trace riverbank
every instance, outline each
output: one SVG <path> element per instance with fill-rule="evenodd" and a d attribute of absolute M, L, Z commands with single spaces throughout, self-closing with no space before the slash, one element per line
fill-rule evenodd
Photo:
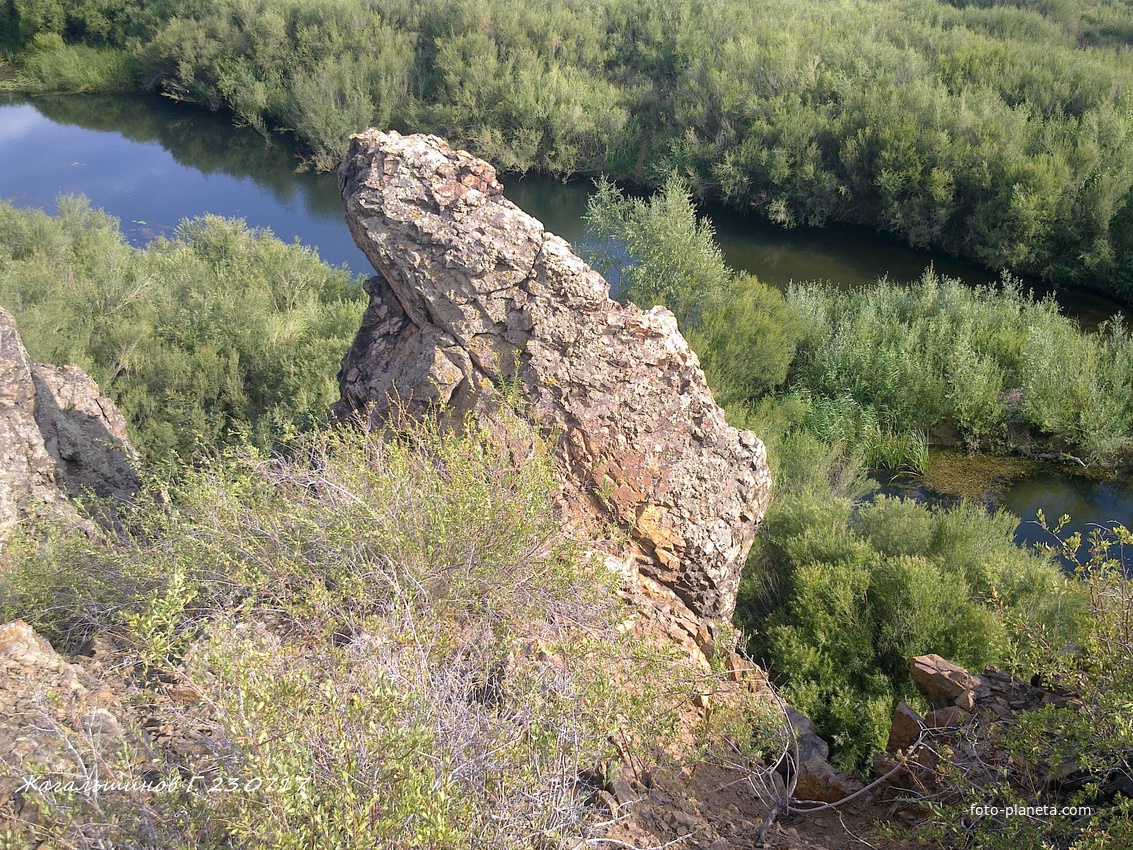
<path fill-rule="evenodd" d="M 778 489 L 748 566 L 736 613 L 760 658 L 797 704 L 815 717 L 820 733 L 836 743 L 838 762 L 859 766 L 881 745 L 895 699 L 910 697 L 904 658 L 938 650 L 969 664 L 1003 663 L 1011 657 L 1008 626 L 1021 620 L 1067 640 L 1079 590 L 1048 561 L 1012 541 L 1013 518 L 972 505 L 935 512 L 910 502 L 890 500 L 864 505 L 863 447 L 857 439 L 827 443 L 807 421 L 807 408 L 797 396 L 769 396 L 758 406 L 742 405 L 727 412 L 731 422 L 744 420 L 763 437 Z M 5 209 L 0 264 L 5 302 L 16 294 L 36 357 L 55 344 L 72 346 L 62 360 L 94 363 L 137 427 L 146 428 L 142 448 L 161 457 L 231 456 L 252 440 L 263 448 L 306 428 L 336 389 L 333 377 L 346 344 L 340 328 L 358 324 L 361 308 L 347 279 L 315 264 L 310 254 L 224 220 L 206 219 L 185 224 L 178 239 L 141 250 L 125 246 L 112 221 L 71 202 L 57 221 L 38 213 Z M 747 344 L 746 332 L 765 345 L 756 325 L 745 321 L 728 324 L 729 336 L 701 333 L 706 342 Z M 783 294 L 766 286 L 745 308 L 763 313 L 788 308 Z M 706 293 L 704 308 L 731 315 L 718 293 Z M 89 337 L 61 338 L 59 327 L 92 329 Z M 697 229 L 692 205 L 684 203 L 681 227 Z M 698 346 L 709 371 L 720 350 Z M 710 244 L 706 253 L 682 252 L 676 260 L 713 258 Z"/>
<path fill-rule="evenodd" d="M 361 15 L 346 5 L 299 1 L 285 6 L 224 0 L 175 14 L 135 0 L 97 0 L 49 16 L 11 4 L 2 10 L 6 47 L 19 60 L 26 90 L 150 90 L 228 114 L 265 136 L 286 127 L 318 168 L 333 168 L 350 132 L 371 125 L 435 132 L 484 155 L 504 170 L 535 170 L 560 176 L 603 174 L 656 188 L 673 172 L 687 177 L 696 194 L 785 225 L 853 222 L 998 269 L 1033 274 L 1054 285 L 1089 285 L 1130 297 L 1129 258 L 1133 243 L 1133 142 L 1124 80 L 1133 76 L 1128 49 L 1131 14 L 1110 4 L 1083 3 L 1036 11 L 1019 5 L 867 0 L 838 10 L 819 0 L 664 4 L 533 2 L 520 13 L 506 0 L 478 0 L 471 4 L 374 0 Z"/>

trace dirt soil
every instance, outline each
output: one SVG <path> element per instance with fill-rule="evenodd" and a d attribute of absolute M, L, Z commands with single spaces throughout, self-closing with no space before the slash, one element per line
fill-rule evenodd
<path fill-rule="evenodd" d="M 644 775 L 631 782 L 638 799 L 620 805 L 610 796 L 611 819 L 602 839 L 592 840 L 589 846 L 641 850 L 665 848 L 684 850 L 752 850 L 770 848 L 789 850 L 926 850 L 929 846 L 910 836 L 917 820 L 905 807 L 867 796 L 838 807 L 810 814 L 785 813 L 764 829 L 769 809 L 747 777 L 722 766 L 700 766 L 692 776 Z"/>

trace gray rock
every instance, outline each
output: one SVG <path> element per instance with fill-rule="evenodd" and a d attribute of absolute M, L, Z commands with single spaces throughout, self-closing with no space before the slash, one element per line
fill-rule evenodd
<path fill-rule="evenodd" d="M 59 367 L 36 364 L 28 358 L 11 315 L 0 307 L 0 540 L 18 522 L 50 513 L 70 513 L 66 495 L 75 495 L 89 490 L 101 496 L 128 498 L 138 491 L 139 481 L 133 467 L 137 457 L 127 439 L 124 419 L 112 402 L 101 394 L 96 383 L 75 366 Z"/>
<path fill-rule="evenodd" d="M 471 415 L 520 454 L 539 436 L 553 444 L 565 523 L 593 529 L 611 521 L 635 544 L 639 572 L 669 588 L 698 616 L 729 617 L 734 606 L 740 571 L 771 493 L 764 448 L 754 435 L 729 427 L 711 396 L 696 357 L 678 331 L 675 317 L 662 307 L 647 311 L 610 301 L 608 283 L 572 252 L 569 245 L 505 198 L 492 166 L 431 136 L 404 136 L 372 130 L 356 136 L 338 175 L 351 232 L 380 275 L 367 284 L 371 302 L 340 374 L 341 399 L 335 410 L 341 417 L 362 416 L 379 425 L 396 416 L 439 412 L 455 424 Z"/>
<path fill-rule="evenodd" d="M 799 764 L 804 763 L 812 759 L 826 760 L 829 755 L 829 747 L 827 742 L 817 735 L 812 721 L 792 707 L 788 705 L 785 711 L 796 736 Z"/>
<path fill-rule="evenodd" d="M 138 455 L 129 442 L 124 417 L 114 404 L 102 394 L 96 382 L 77 367 L 33 364 L 32 375 L 37 394 L 36 417 L 48 452 L 55 461 L 57 476 L 64 491 L 73 496 L 91 492 L 99 496 L 127 500 L 135 496 L 141 486 L 136 470 Z"/>
<path fill-rule="evenodd" d="M 18 335 L 14 321 L 10 314 L 0 308 L 0 538 L 17 523 L 59 504 L 63 500 L 57 485 L 55 461 L 47 451 L 36 415 L 36 387 L 32 377 L 32 364 Z"/>

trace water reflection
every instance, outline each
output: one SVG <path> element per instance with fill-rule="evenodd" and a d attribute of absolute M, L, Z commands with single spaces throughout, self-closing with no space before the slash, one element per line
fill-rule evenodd
<path fill-rule="evenodd" d="M 357 274 L 371 273 L 370 265 L 355 245 L 344 222 L 334 174 L 295 173 L 299 158 L 282 143 L 270 144 L 254 131 L 233 129 L 223 117 L 179 106 L 162 99 L 131 96 L 41 97 L 32 101 L 10 100 L 0 108 L 0 196 L 21 205 L 53 209 L 58 196 L 79 193 L 121 220 L 123 232 L 132 244 L 143 244 L 156 236 L 171 234 L 182 219 L 207 214 L 243 218 L 250 226 L 268 228 L 285 241 L 296 240 L 318 250 L 321 258 L 334 265 L 346 265 Z"/>
<path fill-rule="evenodd" d="M 1016 534 L 1016 539 L 1023 543 L 1054 542 L 1035 520 L 1037 511 L 1043 510 L 1049 525 L 1054 526 L 1060 516 L 1051 514 L 1056 505 L 1059 514 L 1068 514 L 1072 519 L 1063 532 L 1063 536 L 1081 531 L 1084 540 L 1103 523 L 1120 522 L 1128 527 L 1133 525 L 1133 483 L 1128 481 L 1098 482 L 1085 477 L 1052 471 L 1045 471 L 1037 475 L 1018 481 L 1004 494 L 1003 507 L 1023 520 Z M 1121 554 L 1127 570 L 1133 569 L 1133 550 Z M 1088 557 L 1088 547 L 1084 546 L 1079 557 Z"/>
<path fill-rule="evenodd" d="M 1009 475 L 1002 481 L 990 479 L 981 494 L 967 494 L 970 498 L 985 505 L 989 510 L 1002 509 L 1021 519 L 1014 535 L 1016 542 L 1027 547 L 1042 543 L 1056 545 L 1058 541 L 1037 522 L 1038 510 L 1043 512 L 1049 528 L 1053 529 L 1063 513 L 1071 518 L 1060 534 L 1063 539 L 1078 531 L 1085 542 L 1078 556 L 1084 560 L 1089 556 L 1087 541 L 1092 531 L 1117 523 L 1133 528 L 1133 479 L 1127 476 L 1121 480 L 1105 481 L 1042 464 L 1038 469 L 1016 477 Z M 922 503 L 946 506 L 959 502 L 958 496 L 934 491 L 925 486 L 924 479 L 881 472 L 874 476 L 879 485 L 878 494 L 910 498 Z M 1127 571 L 1133 574 L 1133 549 L 1122 551 L 1115 549 L 1109 554 L 1121 561 Z M 1064 566 L 1071 568 L 1072 562 L 1064 561 Z"/>

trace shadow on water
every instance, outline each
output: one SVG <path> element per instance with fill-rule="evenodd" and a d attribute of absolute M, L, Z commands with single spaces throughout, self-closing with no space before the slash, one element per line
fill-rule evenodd
<path fill-rule="evenodd" d="M 711 219 L 726 262 L 734 269 L 754 274 L 765 283 L 784 289 L 792 282 L 823 281 L 845 290 L 872 287 L 881 276 L 903 284 L 918 279 L 929 266 L 942 275 L 958 278 L 971 285 L 997 285 L 1002 273 L 938 253 L 919 250 L 860 226 L 832 224 L 819 228 L 802 226 L 786 230 L 757 215 L 747 215 L 718 204 L 707 204 L 700 211 Z M 574 244 L 583 238 L 585 229 L 583 218 L 592 188 L 591 181 L 581 180 L 564 183 L 542 175 L 502 175 L 506 196 L 527 212 L 540 219 L 547 229 Z M 1120 302 L 1085 290 L 1058 290 L 1056 299 L 1065 313 L 1078 320 L 1085 329 L 1093 329 L 1117 313 L 1127 312 Z M 1039 298 L 1055 292 L 1052 288 L 1039 280 L 1023 279 L 1024 288 L 1033 290 Z"/>
<path fill-rule="evenodd" d="M 121 95 L 39 97 L 30 102 L 44 117 L 57 124 L 116 134 L 139 144 L 157 142 L 179 164 L 206 174 L 223 174 L 240 179 L 251 178 L 281 203 L 292 203 L 301 195 L 311 211 L 341 220 L 342 210 L 335 180 L 295 172 L 302 162 L 295 149 L 282 137 L 265 138 L 253 130 L 232 127 L 230 116 L 188 107 L 165 98 Z"/>
<path fill-rule="evenodd" d="M 250 129 L 234 129 L 226 118 L 155 97 L 111 95 L 13 98 L 0 102 L 0 161 L 19 165 L 0 170 L 0 196 L 20 205 L 52 209 L 58 196 L 79 193 L 121 220 L 123 232 L 132 244 L 140 245 L 157 236 L 170 236 L 182 219 L 208 214 L 242 218 L 251 226 L 268 228 L 285 241 L 297 240 L 319 251 L 321 257 L 334 265 L 345 265 L 358 274 L 371 274 L 370 265 L 354 244 L 345 223 L 334 174 L 295 173 L 301 159 L 285 139 L 268 140 Z"/>

